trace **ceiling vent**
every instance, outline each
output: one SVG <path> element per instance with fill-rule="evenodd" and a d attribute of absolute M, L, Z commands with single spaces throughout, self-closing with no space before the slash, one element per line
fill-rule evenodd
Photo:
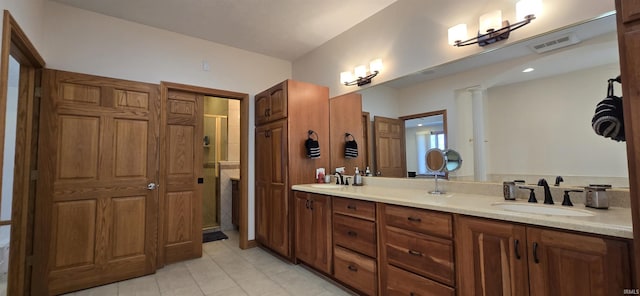
<path fill-rule="evenodd" d="M 557 49 L 565 47 L 579 43 L 580 41 L 577 36 L 573 33 L 566 35 L 562 36 L 542 42 L 530 45 L 530 49 L 540 54 L 546 52 Z"/>

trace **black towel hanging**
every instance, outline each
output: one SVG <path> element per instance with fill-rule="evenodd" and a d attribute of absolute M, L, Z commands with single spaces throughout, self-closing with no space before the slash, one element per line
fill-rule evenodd
<path fill-rule="evenodd" d="M 354 136 L 349 133 L 345 133 L 345 158 L 351 159 L 353 158 L 357 158 L 358 156 L 358 152 L 357 141 L 356 143 Z M 348 139 L 351 138 L 351 140 Z"/>
<path fill-rule="evenodd" d="M 614 82 L 622 83 L 621 76 L 608 80 L 607 97 L 602 101 L 597 104 L 595 113 L 592 119 L 592 127 L 597 134 L 618 141 L 625 141 L 624 121 L 623 112 L 622 97 L 619 97 L 614 94 Z"/>
<path fill-rule="evenodd" d="M 320 158 L 320 148 L 318 140 L 318 136 L 316 132 L 312 130 L 308 130 L 308 138 L 305 142 L 306 156 L 311 159 L 315 159 Z M 315 135 L 315 139 L 313 139 L 314 134 Z"/>

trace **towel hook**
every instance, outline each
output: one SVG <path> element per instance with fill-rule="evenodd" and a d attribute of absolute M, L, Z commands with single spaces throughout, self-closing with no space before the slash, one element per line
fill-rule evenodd
<path fill-rule="evenodd" d="M 319 136 L 318 135 L 315 131 L 311 130 L 308 130 L 308 138 L 311 139 L 312 139 L 312 137 L 314 134 L 316 139 L 314 140 L 318 140 Z"/>

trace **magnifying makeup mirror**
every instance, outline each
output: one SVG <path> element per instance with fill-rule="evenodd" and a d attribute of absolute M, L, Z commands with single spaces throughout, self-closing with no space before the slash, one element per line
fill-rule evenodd
<path fill-rule="evenodd" d="M 459 169 L 462 163 L 462 159 L 460 155 L 457 151 L 451 149 L 447 149 L 443 150 L 436 148 L 432 148 L 427 151 L 425 156 L 426 158 L 427 167 L 430 171 L 435 172 L 434 176 L 435 182 L 435 190 L 428 193 L 432 194 L 442 194 L 446 192 L 438 190 L 438 173 L 443 172 L 452 172 Z"/>

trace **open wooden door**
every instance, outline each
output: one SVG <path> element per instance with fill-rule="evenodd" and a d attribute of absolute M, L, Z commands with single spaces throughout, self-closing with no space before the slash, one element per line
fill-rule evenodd
<path fill-rule="evenodd" d="M 404 121 L 400 119 L 389 118 L 377 116 L 374 116 L 374 138 L 376 165 L 376 170 L 375 175 L 386 177 L 406 177 L 405 135 Z"/>
<path fill-rule="evenodd" d="M 152 190 L 157 179 L 159 94 L 157 85 L 134 82 L 46 69 L 44 76 L 42 107 L 40 127 L 41 141 L 39 147 L 39 178 L 36 203 L 32 295 L 45 295 L 58 294 L 152 273 L 156 270 L 157 190 Z"/>
<path fill-rule="evenodd" d="M 204 117 L 203 102 L 204 96 L 197 92 L 185 90 L 186 86 L 164 82 L 162 86 L 163 98 L 162 118 L 161 155 L 160 174 L 164 184 L 161 188 L 161 222 L 159 236 L 160 246 L 158 262 L 160 266 L 179 261 L 202 257 L 202 188 L 204 180 L 203 165 L 203 131 Z"/>

